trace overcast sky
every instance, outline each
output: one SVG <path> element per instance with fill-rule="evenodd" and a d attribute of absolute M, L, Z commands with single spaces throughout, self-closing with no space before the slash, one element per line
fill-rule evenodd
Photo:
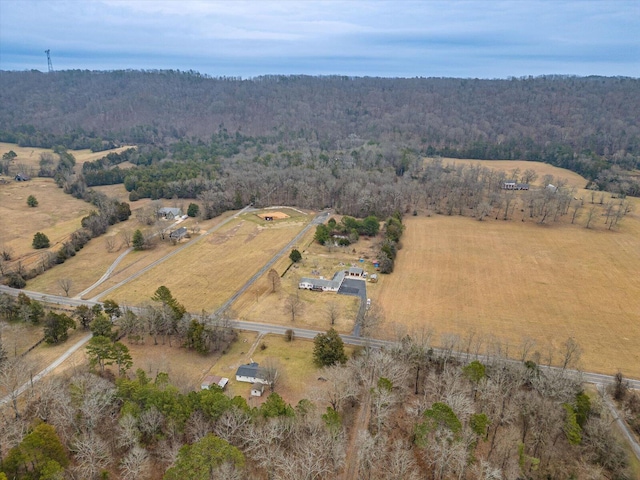
<path fill-rule="evenodd" d="M 0 0 L 0 70 L 47 69 L 45 50 L 50 48 L 54 70 L 170 69 L 193 70 L 215 76 L 240 76 L 244 78 L 267 74 L 334 74 L 360 76 L 421 77 L 443 76 L 489 78 L 549 74 L 597 75 L 640 77 L 640 0 L 550 1 L 515 0 L 509 1 L 377 1 L 373 0 L 329 1 L 298 0 L 274 1 L 36 0 Z"/>

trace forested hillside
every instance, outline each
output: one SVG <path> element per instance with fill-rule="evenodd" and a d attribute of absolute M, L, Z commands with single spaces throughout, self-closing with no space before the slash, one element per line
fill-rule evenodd
<path fill-rule="evenodd" d="M 222 126 L 229 132 L 258 137 L 268 137 L 288 146 L 304 144 L 306 148 L 328 150 L 348 149 L 360 140 L 380 142 L 443 155 L 493 159 L 523 159 L 547 161 L 593 178 L 606 161 L 628 169 L 637 167 L 640 154 L 640 80 L 631 78 L 579 77 L 552 76 L 503 80 L 436 78 L 407 79 L 291 76 L 269 76 L 246 80 L 231 78 L 211 78 L 191 72 L 165 71 L 116 71 L 112 72 L 66 71 L 45 74 L 35 71 L 2 73 L 0 80 L 0 128 L 2 140 L 38 146 L 53 146 L 66 134 L 66 148 L 89 147 L 100 148 L 96 138 L 117 142 L 167 144 L 182 138 L 207 139 Z"/>

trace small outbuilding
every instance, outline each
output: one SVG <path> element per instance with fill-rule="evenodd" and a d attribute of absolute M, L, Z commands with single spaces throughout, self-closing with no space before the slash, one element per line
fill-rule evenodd
<path fill-rule="evenodd" d="M 252 384 L 251 389 L 251 396 L 259 397 L 263 395 L 264 389 L 264 384 L 257 382 Z"/>
<path fill-rule="evenodd" d="M 19 173 L 15 175 L 14 180 L 20 182 L 27 181 L 31 180 L 31 178 L 25 174 Z"/>
<path fill-rule="evenodd" d="M 217 385 L 224 390 L 230 379 L 214 375 L 208 375 L 202 380 L 201 387 L 202 390 L 207 389 L 213 385 Z"/>

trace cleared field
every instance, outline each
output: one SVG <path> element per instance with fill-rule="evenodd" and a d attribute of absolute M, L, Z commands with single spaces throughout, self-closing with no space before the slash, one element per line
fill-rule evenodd
<path fill-rule="evenodd" d="M 585 178 L 578 174 L 569 170 L 553 166 L 549 164 L 538 162 L 519 160 L 487 160 L 465 159 L 442 158 L 443 164 L 452 164 L 472 166 L 478 165 L 489 168 L 505 172 L 509 176 L 513 177 L 517 171 L 519 176 L 526 170 L 533 170 L 538 174 L 538 178 L 531 184 L 542 186 L 542 178 L 546 175 L 552 175 L 558 179 L 566 179 L 569 185 L 582 190 L 588 182 Z M 424 161 L 431 161 L 429 159 Z"/>
<path fill-rule="evenodd" d="M 285 210 L 290 218 L 273 222 L 266 222 L 260 219 L 253 213 L 244 214 L 215 232 L 154 268 L 142 276 L 110 294 L 109 297 L 123 304 L 137 304 L 151 297 L 157 288 L 162 285 L 168 287 L 174 296 L 191 311 L 205 310 L 210 311 L 220 306 L 269 260 L 276 253 L 301 230 L 311 217 L 294 211 Z"/>
<path fill-rule="evenodd" d="M 48 149 L 33 147 L 21 147 L 17 144 L 13 144 L 0 142 L 0 158 L 5 152 L 14 151 L 17 155 L 10 165 L 10 171 L 14 174 L 27 167 L 25 173 L 35 177 L 39 169 L 40 155 L 44 153 L 52 154 L 56 162 L 58 159 L 57 154 L 53 153 L 53 149 Z M 118 153 L 133 147 L 129 146 L 125 146 L 110 150 L 98 152 L 93 152 L 89 149 L 77 150 L 69 150 L 76 160 L 76 171 L 81 168 L 83 163 L 96 160 L 105 156 L 110 153 Z"/>
<path fill-rule="evenodd" d="M 540 354 L 542 361 L 553 351 L 555 360 L 559 362 L 563 342 L 569 337 L 575 338 L 583 350 L 581 369 L 612 374 L 619 369 L 625 374 L 640 379 L 640 225 L 638 214 L 633 212 L 623 220 L 618 231 L 590 230 L 574 225 L 541 226 L 527 223 L 493 221 L 479 222 L 469 218 L 436 216 L 430 218 L 406 217 L 406 230 L 393 275 L 382 276 L 377 290 L 370 295 L 383 305 L 388 319 L 384 334 L 391 335 L 394 323 L 409 329 L 432 328 L 437 343 L 442 334 L 451 333 L 466 338 L 472 332 L 487 339 L 494 337 L 510 345 L 509 352 L 514 355 L 525 336 L 535 339 L 537 344 L 531 352 Z M 639 203 L 632 199 L 637 213 Z"/>
<path fill-rule="evenodd" d="M 27 182 L 11 182 L 0 186 L 0 244 L 10 248 L 13 252 L 15 258 L 25 255 L 40 255 L 31 246 L 34 234 L 39 231 L 45 233 L 50 240 L 52 248 L 66 240 L 71 233 L 80 227 L 81 218 L 89 213 L 92 205 L 66 194 L 54 183 L 53 179 L 35 178 Z M 26 204 L 28 195 L 35 195 L 39 205 L 33 209 Z"/>

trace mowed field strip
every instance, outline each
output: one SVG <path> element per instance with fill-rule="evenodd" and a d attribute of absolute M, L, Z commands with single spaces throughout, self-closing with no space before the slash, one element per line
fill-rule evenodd
<path fill-rule="evenodd" d="M 544 360 L 552 348 L 558 362 L 562 343 L 569 337 L 575 338 L 583 350 L 581 366 L 583 370 L 612 374 L 619 369 L 626 375 L 640 378 L 640 222 L 638 215 L 638 202 L 634 201 L 636 211 L 624 219 L 618 231 L 592 230 L 575 225 L 542 226 L 531 223 L 492 221 L 479 222 L 471 218 L 442 216 L 405 218 L 406 230 L 393 274 L 381 277 L 380 288 L 371 295 L 383 305 L 388 320 L 384 332 L 390 336 L 394 324 L 404 325 L 408 330 L 426 328 L 432 329 L 437 344 L 444 333 L 458 334 L 464 339 L 470 332 L 510 344 L 510 354 L 514 356 L 524 336 L 534 338 L 537 344 L 531 353 L 538 351 Z"/>
<path fill-rule="evenodd" d="M 281 249 L 312 219 L 312 215 L 304 215 L 289 209 L 282 209 L 291 217 L 284 220 L 268 222 L 259 219 L 254 213 L 245 213 L 222 228 L 154 268 L 135 280 L 112 292 L 107 296 L 123 304 L 136 305 L 148 301 L 158 287 L 163 285 L 170 289 L 175 298 L 186 306 L 189 311 L 214 310 L 218 307 L 243 285 L 275 254 Z"/>

